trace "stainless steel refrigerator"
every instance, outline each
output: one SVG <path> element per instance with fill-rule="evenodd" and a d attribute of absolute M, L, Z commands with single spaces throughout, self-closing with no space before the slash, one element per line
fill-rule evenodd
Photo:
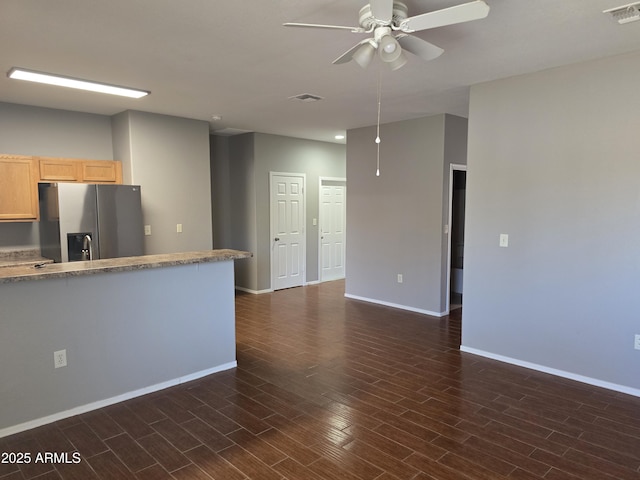
<path fill-rule="evenodd" d="M 143 255 L 143 239 L 144 231 L 141 206 L 140 186 L 134 185 L 82 184 L 68 183 L 48 183 L 39 185 L 40 217 L 40 240 L 42 256 L 61 262 Z"/>

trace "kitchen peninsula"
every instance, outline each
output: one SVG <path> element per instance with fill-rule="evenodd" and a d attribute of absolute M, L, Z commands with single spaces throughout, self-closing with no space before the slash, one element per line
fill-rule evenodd
<path fill-rule="evenodd" d="M 210 250 L 204 251 L 98 260 L 93 261 L 5 267 L 0 268 L 0 431 L 1 437 L 230 368 L 236 367 L 234 284 L 234 260 L 250 257 L 252 253 L 234 250 Z M 55 369 L 54 352 L 65 352 L 67 366 Z"/>

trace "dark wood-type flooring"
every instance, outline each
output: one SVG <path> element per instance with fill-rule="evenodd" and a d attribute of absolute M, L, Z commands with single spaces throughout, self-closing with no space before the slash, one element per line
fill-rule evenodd
<path fill-rule="evenodd" d="M 410 479 L 548 479 L 640 479 L 640 399 L 458 352 L 460 337 L 460 310 L 440 319 L 345 299 L 343 282 L 339 281 L 261 295 L 237 294 L 237 330 L 238 368 L 2 439 L 0 452 L 30 452 L 32 457 L 43 452 L 80 452 L 81 463 L 0 464 L 0 479 L 213 479 L 375 480 Z"/>

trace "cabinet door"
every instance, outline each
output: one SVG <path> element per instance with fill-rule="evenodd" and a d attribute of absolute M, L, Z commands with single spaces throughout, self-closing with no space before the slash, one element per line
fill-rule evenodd
<path fill-rule="evenodd" d="M 38 178 L 37 163 L 32 157 L 13 155 L 0 155 L 0 221 L 38 221 L 38 193 L 37 186 Z"/>
<path fill-rule="evenodd" d="M 47 182 L 76 182 L 80 180 L 80 168 L 81 162 L 73 159 L 57 158 L 39 157 L 39 163 L 40 181 Z"/>
<path fill-rule="evenodd" d="M 81 181 L 87 183 L 109 183 L 122 184 L 122 173 L 121 162 L 115 161 L 88 161 L 84 160 L 81 165 Z"/>

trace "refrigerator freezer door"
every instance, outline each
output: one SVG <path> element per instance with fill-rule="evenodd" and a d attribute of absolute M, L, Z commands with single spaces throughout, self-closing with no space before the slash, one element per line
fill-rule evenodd
<path fill-rule="evenodd" d="M 93 242 L 94 259 L 100 258 L 95 253 L 99 248 L 99 239 L 97 222 L 96 201 L 96 186 L 88 184 L 57 183 L 59 218 L 61 261 L 64 262 L 70 261 L 68 251 L 68 234 L 71 233 L 83 232 L 91 235 Z"/>
<path fill-rule="evenodd" d="M 143 255 L 143 237 L 144 233 L 141 206 L 140 186 L 132 185 L 96 185 L 97 191 L 97 212 L 99 236 L 99 258 L 113 258 Z"/>
<path fill-rule="evenodd" d="M 59 213 L 58 204 L 58 193 L 56 185 L 40 183 L 39 186 L 39 203 L 40 213 L 39 232 L 41 251 L 42 256 L 58 262 L 62 262 L 60 243 Z"/>

